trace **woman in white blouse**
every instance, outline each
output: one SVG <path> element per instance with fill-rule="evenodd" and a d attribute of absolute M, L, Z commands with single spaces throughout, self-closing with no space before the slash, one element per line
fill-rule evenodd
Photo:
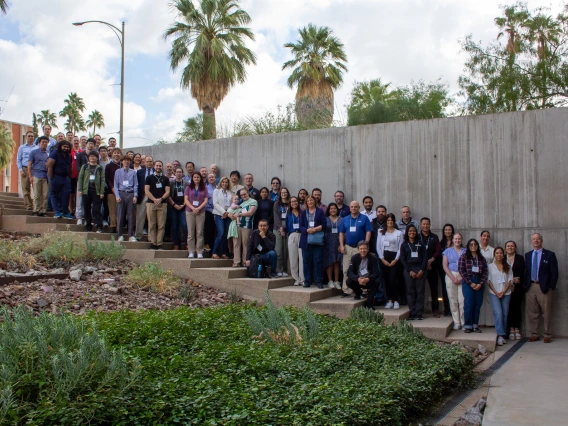
<path fill-rule="evenodd" d="M 505 260 L 504 248 L 498 247 L 494 251 L 494 262 L 488 265 L 488 285 L 490 293 L 490 300 L 494 317 L 496 332 L 498 337 L 497 341 L 497 345 L 502 345 L 506 342 L 505 338 L 506 334 L 507 321 L 511 292 L 511 287 L 513 280 L 513 274 L 512 269 Z"/>
<path fill-rule="evenodd" d="M 377 242 L 377 252 L 381 261 L 380 264 L 385 285 L 386 297 L 388 302 L 385 306 L 386 309 L 399 309 L 399 295 L 404 292 L 403 283 L 398 282 L 398 276 L 400 249 L 403 239 L 402 232 L 395 228 L 396 219 L 393 213 L 389 213 L 386 217 L 386 226 L 378 233 Z"/>
<path fill-rule="evenodd" d="M 490 297 L 489 286 L 486 285 L 484 289 L 484 299 L 480 311 L 479 325 L 488 326 L 493 326 L 494 322 L 493 311 L 491 307 L 491 301 Z M 491 235 L 489 231 L 483 230 L 480 235 L 479 241 L 480 245 L 479 250 L 489 266 L 493 261 L 494 248 L 489 244 Z"/>
<path fill-rule="evenodd" d="M 217 259 L 221 258 L 228 259 L 228 252 L 227 233 L 231 220 L 228 216 L 227 209 L 230 207 L 232 194 L 229 189 L 230 183 L 228 177 L 222 177 L 213 193 L 213 211 L 217 232 L 216 238 L 214 244 L 212 258 Z"/>

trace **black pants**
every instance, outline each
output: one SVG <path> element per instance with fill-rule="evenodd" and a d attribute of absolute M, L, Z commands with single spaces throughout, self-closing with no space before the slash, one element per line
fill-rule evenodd
<path fill-rule="evenodd" d="M 419 318 L 423 317 L 424 305 L 424 301 L 425 285 L 426 277 L 423 275 L 420 279 L 416 278 L 412 278 L 407 270 L 404 270 L 403 272 L 406 284 L 407 297 L 408 305 L 410 312 L 410 318 Z"/>
<path fill-rule="evenodd" d="M 90 227 L 93 219 L 97 228 L 102 228 L 102 222 L 101 205 L 102 201 L 99 195 L 97 195 L 94 189 L 89 188 L 88 193 L 83 193 L 82 197 L 83 209 L 83 214 L 85 222 L 87 227 Z"/>
<path fill-rule="evenodd" d="M 521 284 L 515 284 L 514 290 L 511 294 L 508 316 L 507 321 L 507 329 L 510 331 L 511 328 L 518 328 L 520 329 L 522 317 L 522 304 L 525 297 L 525 292 Z"/>
<path fill-rule="evenodd" d="M 109 189 L 105 190 L 105 194 L 103 200 L 102 199 L 103 209 L 103 220 L 105 220 L 109 222 L 110 225 L 110 215 L 107 198 L 108 194 L 109 194 L 108 190 Z"/>
<path fill-rule="evenodd" d="M 353 289 L 354 293 L 358 296 L 362 295 L 363 290 L 367 290 L 367 297 L 365 305 L 366 307 L 371 308 L 373 307 L 375 293 L 376 291 L 376 284 L 370 281 L 366 286 L 362 286 L 356 281 L 349 279 L 347 279 L 346 283 L 349 288 Z"/>
<path fill-rule="evenodd" d="M 446 274 L 443 268 L 443 263 L 441 259 L 434 262 L 432 266 L 436 268 L 442 284 L 442 293 L 444 309 L 444 315 L 451 315 L 449 300 L 447 289 L 445 283 Z"/>
<path fill-rule="evenodd" d="M 209 246 L 212 251 L 215 243 L 216 235 L 216 228 L 214 216 L 212 212 L 206 211 L 205 213 L 204 236 L 204 244 Z"/>
<path fill-rule="evenodd" d="M 431 298 L 431 305 L 432 313 L 435 314 L 439 312 L 438 289 L 438 279 L 439 277 L 438 272 L 434 266 L 432 266 L 432 269 L 427 271 L 427 280 L 429 285 Z"/>
<path fill-rule="evenodd" d="M 385 283 L 386 299 L 395 302 L 400 302 L 401 289 L 399 285 L 399 275 L 401 272 L 400 268 L 400 264 L 398 261 L 393 267 L 388 267 L 384 265 L 381 260 L 380 264 L 384 282 Z M 384 259 L 389 263 L 393 261 L 396 257 L 396 252 L 384 251 Z"/>

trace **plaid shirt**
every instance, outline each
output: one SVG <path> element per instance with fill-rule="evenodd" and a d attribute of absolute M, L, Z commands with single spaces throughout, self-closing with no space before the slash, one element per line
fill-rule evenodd
<path fill-rule="evenodd" d="M 483 285 L 486 283 L 488 275 L 488 269 L 486 261 L 483 256 L 479 255 L 475 258 L 469 258 L 465 253 L 458 259 L 458 271 L 463 278 L 467 284 L 472 285 L 472 278 L 474 275 L 480 277 L 479 283 Z M 472 272 L 472 267 L 477 265 L 480 271 L 476 273 Z"/>

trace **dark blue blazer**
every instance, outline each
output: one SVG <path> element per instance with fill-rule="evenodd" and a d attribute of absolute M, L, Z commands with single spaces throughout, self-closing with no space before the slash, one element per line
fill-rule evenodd
<path fill-rule="evenodd" d="M 556 289 L 558 278 L 558 263 L 554 252 L 547 250 L 543 248 L 542 255 L 540 261 L 538 273 L 538 279 L 542 293 L 545 294 L 550 290 Z M 525 263 L 526 267 L 525 272 L 525 280 L 524 287 L 527 292 L 531 285 L 532 260 L 533 252 L 532 250 L 525 254 Z"/>
<path fill-rule="evenodd" d="M 144 199 L 145 194 L 145 190 L 146 168 L 140 168 L 137 172 L 138 189 L 137 200 L 137 204 L 141 204 L 143 199 Z M 151 168 L 151 173 L 153 173 L 155 168 Z"/>
<path fill-rule="evenodd" d="M 308 248 L 307 237 L 307 230 L 309 227 L 309 223 L 307 217 L 307 209 L 301 212 L 299 220 L 299 227 L 301 234 L 299 245 L 300 248 L 304 250 Z M 322 226 L 322 231 L 325 231 L 326 227 L 326 217 L 324 213 L 320 208 L 316 208 L 315 213 L 314 222 L 314 227 Z"/>

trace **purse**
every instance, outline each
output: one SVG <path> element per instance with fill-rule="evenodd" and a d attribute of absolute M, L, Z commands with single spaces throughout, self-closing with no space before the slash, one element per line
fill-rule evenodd
<path fill-rule="evenodd" d="M 323 246 L 324 244 L 324 233 L 323 231 L 319 231 L 311 234 L 308 234 L 308 245 L 314 245 Z"/>

